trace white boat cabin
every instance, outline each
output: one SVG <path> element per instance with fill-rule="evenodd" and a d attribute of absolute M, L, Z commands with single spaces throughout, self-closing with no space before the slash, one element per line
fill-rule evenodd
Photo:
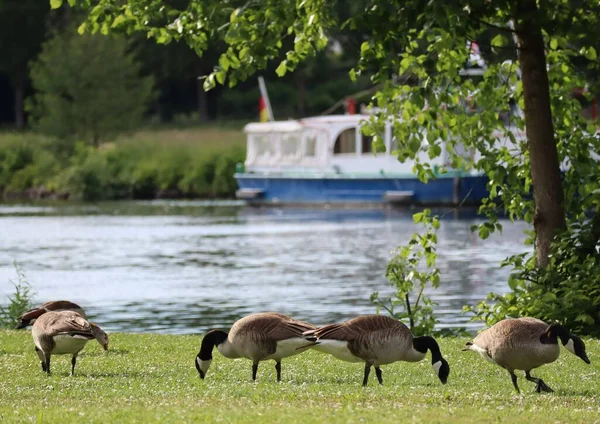
<path fill-rule="evenodd" d="M 265 173 L 304 173 L 363 174 L 367 173 L 386 174 L 413 174 L 411 161 L 402 164 L 392 153 L 396 148 L 392 133 L 391 123 L 385 127 L 385 141 L 386 151 L 374 154 L 372 150 L 372 139 L 362 134 L 360 130 L 362 122 L 369 119 L 369 115 L 337 115 L 307 118 L 295 120 L 255 123 L 251 123 L 245 126 L 244 130 L 247 134 L 247 157 L 245 163 L 246 172 Z M 421 160 L 430 162 L 425 151 Z M 444 159 L 437 159 L 440 166 Z"/>

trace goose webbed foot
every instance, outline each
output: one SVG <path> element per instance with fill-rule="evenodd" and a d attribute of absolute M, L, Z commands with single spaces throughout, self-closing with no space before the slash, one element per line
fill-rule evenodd
<path fill-rule="evenodd" d="M 376 374 L 378 381 L 380 385 L 383 385 L 382 372 L 380 368 L 379 367 L 375 367 Z"/>
<path fill-rule="evenodd" d="M 538 393 L 544 392 L 548 393 L 552 393 L 554 392 L 542 379 L 531 376 L 530 372 L 526 370 L 526 379 L 529 381 L 535 382 L 536 386 L 535 391 Z"/>

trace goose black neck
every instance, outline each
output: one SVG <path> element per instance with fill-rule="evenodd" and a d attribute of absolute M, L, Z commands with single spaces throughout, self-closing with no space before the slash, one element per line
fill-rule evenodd
<path fill-rule="evenodd" d="M 545 344 L 554 343 L 554 344 L 558 343 L 558 339 L 560 339 L 563 345 L 566 345 L 571 337 L 570 333 L 566 328 L 559 324 L 555 323 L 548 326 L 547 330 L 544 333 L 541 338 L 541 342 Z"/>
<path fill-rule="evenodd" d="M 417 337 L 413 339 L 413 343 L 414 349 L 422 353 L 426 353 L 428 349 L 432 355 L 432 363 L 435 363 L 441 360 L 442 358 L 441 352 L 438 344 L 434 338 L 429 336 L 423 336 L 421 337 Z"/>
<path fill-rule="evenodd" d="M 228 334 L 221 330 L 210 330 L 206 334 L 202 340 L 201 347 L 198 356 L 202 361 L 211 360 L 212 358 L 212 351 L 214 347 L 222 343 L 227 340 Z"/>

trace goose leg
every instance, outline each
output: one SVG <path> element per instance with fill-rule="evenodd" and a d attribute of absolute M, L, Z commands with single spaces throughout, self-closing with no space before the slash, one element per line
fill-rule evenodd
<path fill-rule="evenodd" d="M 35 345 L 35 350 L 37 355 L 40 360 L 41 367 L 43 372 L 46 372 L 45 364 L 45 360 L 43 352 L 36 346 Z"/>
<path fill-rule="evenodd" d="M 44 353 L 45 359 L 45 370 L 48 376 L 49 374 L 50 376 L 50 354 L 48 353 L 49 354 Z"/>
<path fill-rule="evenodd" d="M 375 369 L 377 378 L 380 385 L 383 385 L 382 374 L 382 372 L 380 368 L 376 366 Z"/>
<path fill-rule="evenodd" d="M 255 381 L 256 379 L 257 372 L 258 368 L 258 362 L 254 362 L 252 366 L 252 380 Z"/>
<path fill-rule="evenodd" d="M 371 367 L 371 364 L 366 362 L 364 372 L 363 387 L 366 387 L 367 385 Z"/>
<path fill-rule="evenodd" d="M 281 362 L 279 361 L 277 361 L 275 367 L 277 374 L 277 381 L 280 382 L 281 380 Z"/>
<path fill-rule="evenodd" d="M 517 383 L 517 377 L 514 373 L 514 371 L 510 370 L 509 371 L 511 378 L 513 384 L 517 392 L 520 393 L 520 390 Z"/>
<path fill-rule="evenodd" d="M 536 383 L 536 387 L 535 391 L 538 393 L 545 392 L 550 393 L 554 392 L 542 379 L 531 376 L 530 371 L 525 371 L 527 381 L 531 381 Z"/>
<path fill-rule="evenodd" d="M 77 359 L 77 354 L 74 354 L 72 357 L 71 363 L 72 365 L 70 376 L 72 376 L 74 375 L 74 371 Z"/>

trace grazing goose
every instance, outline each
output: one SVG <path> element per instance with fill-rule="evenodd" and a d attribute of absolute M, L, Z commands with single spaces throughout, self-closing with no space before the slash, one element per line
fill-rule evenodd
<path fill-rule="evenodd" d="M 308 323 L 295 320 L 283 314 L 268 312 L 253 314 L 242 318 L 234 323 L 229 333 L 219 330 L 210 330 L 203 338 L 199 352 L 196 358 L 195 367 L 203 380 L 212 362 L 212 351 L 215 346 L 222 355 L 228 358 L 247 358 L 253 361 L 252 370 L 252 379 L 255 381 L 259 362 L 272 359 L 276 361 L 277 381 L 281 381 L 281 359 L 300 353 L 307 349 L 296 349 L 306 344 L 306 340 L 302 337 L 302 332 L 316 328 Z"/>
<path fill-rule="evenodd" d="M 435 371 L 442 383 L 446 384 L 450 369 L 448 363 L 442 356 L 437 342 L 430 336 L 414 337 L 408 327 L 399 321 L 386 316 L 376 315 L 365 315 L 352 319 L 340 324 L 331 324 L 315 330 L 310 330 L 304 333 L 306 339 L 313 342 L 312 346 L 316 350 L 330 354 L 339 359 L 350 362 L 365 362 L 363 386 L 367 385 L 371 367 L 374 366 L 379 384 L 383 384 L 382 373 L 380 366 L 398 361 L 416 362 L 422 360 L 425 356 L 428 349 L 432 355 L 432 364 Z"/>
<path fill-rule="evenodd" d="M 525 371 L 526 379 L 536 383 L 536 392 L 554 392 L 542 379 L 531 376 L 531 370 L 548 363 L 554 362 L 559 356 L 560 351 L 558 343 L 559 338 L 563 346 L 589 364 L 590 360 L 588 359 L 583 341 L 578 337 L 569 333 L 566 328 L 558 324 L 548 324 L 540 320 L 532 318 L 504 319 L 478 335 L 472 342 L 468 342 L 465 350 L 471 350 L 477 352 L 486 360 L 500 366 L 508 371 L 515 389 L 520 393 L 517 383 L 517 377 L 514 373 L 515 369 Z"/>
<path fill-rule="evenodd" d="M 86 314 L 82 307 L 72 302 L 65 300 L 61 300 L 57 301 L 49 301 L 35 308 L 29 310 L 20 316 L 20 323 L 14 328 L 21 329 L 33 324 L 37 318 L 49 311 L 62 311 L 67 310 L 76 312 L 86 318 Z"/>
<path fill-rule="evenodd" d="M 44 314 L 37 319 L 33 325 L 32 334 L 34 341 L 36 353 L 40 359 L 43 371 L 50 375 L 50 358 L 52 354 L 72 354 L 71 369 L 71 375 L 73 375 L 77 356 L 80 351 L 88 341 L 95 338 L 103 347 L 106 351 L 108 348 L 108 336 L 102 329 L 95 324 L 89 322 L 78 313 L 71 311 L 52 311 Z"/>

